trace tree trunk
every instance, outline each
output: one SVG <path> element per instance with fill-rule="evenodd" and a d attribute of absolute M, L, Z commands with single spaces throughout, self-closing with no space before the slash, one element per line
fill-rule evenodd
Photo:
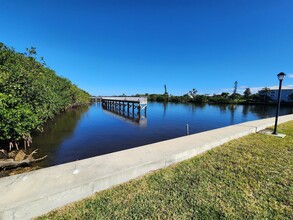
<path fill-rule="evenodd" d="M 29 166 L 33 163 L 44 159 L 48 156 L 47 155 L 43 157 L 35 159 L 33 158 L 33 154 L 34 154 L 38 151 L 36 150 L 34 151 L 26 157 L 26 159 L 18 161 L 16 161 L 12 159 L 0 160 L 0 170 L 7 169 L 15 168 L 20 167 Z"/>

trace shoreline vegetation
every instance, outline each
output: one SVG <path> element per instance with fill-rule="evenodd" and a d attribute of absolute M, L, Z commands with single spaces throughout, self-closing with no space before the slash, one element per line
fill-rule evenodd
<path fill-rule="evenodd" d="M 63 77 L 58 76 L 55 71 L 49 68 L 42 57 L 38 58 L 35 47 L 27 48 L 25 53 L 19 53 L 0 42 L 0 148 L 12 150 L 12 148 L 18 149 L 21 144 L 25 149 L 32 141 L 32 132 L 42 132 L 42 127 L 45 122 L 61 112 L 74 107 L 90 103 L 90 94 L 74 85 L 71 81 Z"/>
<path fill-rule="evenodd" d="M 25 149 L 32 143 L 32 134 L 43 131 L 43 125 L 49 120 L 63 111 L 83 105 L 88 105 L 90 102 L 90 94 L 71 83 L 71 81 L 63 77 L 58 76 L 55 71 L 49 68 L 42 57 L 37 57 L 36 47 L 26 48 L 26 52 L 20 53 L 0 42 L 0 149 L 5 149 L 10 151 L 14 148 L 19 151 L 19 145 Z M 202 104 L 206 103 L 213 104 L 275 104 L 268 96 L 269 89 L 265 88 L 259 93 L 255 94 L 251 94 L 249 87 L 245 90 L 243 95 L 237 93 L 237 87 L 238 83 L 236 80 L 233 94 L 225 92 L 221 94 L 207 95 L 201 95 L 197 94 L 197 90 L 193 89 L 186 94 L 179 96 L 170 95 L 167 91 L 166 85 L 164 85 L 165 90 L 164 94 L 138 94 L 134 96 L 147 96 L 148 101 L 182 103 L 189 103 Z M 293 105 L 292 101 L 291 103 L 281 103 L 287 105 Z M 3 158 L 0 151 L 0 159 Z"/>
<path fill-rule="evenodd" d="M 252 134 L 229 142 L 202 154 L 164 169 L 158 170 L 136 179 L 109 189 L 97 193 L 90 197 L 55 210 L 36 219 L 292 219 L 293 215 L 292 191 L 293 183 L 292 169 L 293 153 L 293 121 L 278 125 L 280 133 L 286 134 L 286 138 L 279 138 L 259 133 Z"/>
<path fill-rule="evenodd" d="M 207 94 L 203 95 L 198 93 L 197 89 L 194 88 L 185 94 L 180 96 L 175 96 L 168 93 L 166 84 L 164 87 L 164 94 L 151 94 L 147 93 L 143 94 L 137 94 L 134 96 L 144 96 L 148 98 L 148 101 L 166 102 L 183 103 L 195 103 L 200 104 L 204 103 L 215 104 L 267 104 L 272 105 L 277 103 L 270 97 L 270 88 L 266 87 L 263 88 L 256 93 L 253 94 L 249 88 L 244 89 L 243 95 L 238 93 L 238 81 L 234 81 L 234 88 L 233 93 L 223 92 L 220 94 L 212 94 L 214 95 Z M 293 93 L 288 96 L 289 102 L 280 101 L 282 105 L 293 105 Z"/>
<path fill-rule="evenodd" d="M 265 105 L 275 105 L 276 103 L 263 93 L 263 89 L 264 90 L 268 88 L 263 88 L 259 93 L 246 95 L 242 95 L 238 93 L 232 94 L 224 92 L 222 94 L 206 95 L 197 95 L 199 94 L 190 95 L 190 93 L 180 96 L 175 96 L 167 94 L 137 94 L 133 96 L 139 97 L 143 96 L 147 97 L 149 102 L 166 102 L 181 103 L 185 103 L 206 104 L 204 103 L 213 104 L 241 104 L 254 105 L 258 104 Z M 283 102 L 282 100 L 281 105 L 292 105 L 293 107 L 293 102 Z M 293 99 L 293 93 L 292 96 Z"/>

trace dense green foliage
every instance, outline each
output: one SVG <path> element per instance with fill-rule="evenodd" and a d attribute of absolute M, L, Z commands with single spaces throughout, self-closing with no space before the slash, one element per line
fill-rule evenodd
<path fill-rule="evenodd" d="M 54 71 L 46 67 L 45 64 L 37 61 L 35 48 L 27 49 L 28 54 L 15 52 L 14 49 L 9 48 L 0 42 L 0 141 L 4 142 L 13 141 L 18 141 L 23 138 L 29 137 L 32 131 L 37 129 L 41 129 L 42 124 L 59 112 L 73 106 L 84 104 L 89 102 L 89 94 L 75 86 L 67 79 L 57 76 Z"/>
<path fill-rule="evenodd" d="M 191 159 L 147 175 L 138 179 L 111 189 L 100 192 L 89 198 L 52 212 L 38 219 L 293 219 L 293 178 L 292 174 L 293 164 L 293 121 L 279 126 L 279 131 L 287 135 L 282 139 L 258 133 L 232 141 Z"/>
<path fill-rule="evenodd" d="M 188 102 L 193 103 L 203 103 L 226 104 L 272 104 L 275 102 L 268 96 L 269 88 L 264 88 L 257 93 L 256 94 L 252 94 L 249 88 L 246 88 L 242 95 L 238 93 L 234 93 L 230 94 L 228 92 L 224 92 L 220 94 L 207 95 L 203 95 L 197 94 L 197 90 L 194 89 L 186 94 L 181 96 L 176 96 L 165 94 L 147 94 L 141 95 L 137 94 L 136 96 L 148 96 L 148 101 L 167 102 L 179 102 L 184 103 Z"/>
<path fill-rule="evenodd" d="M 193 94 L 189 93 L 182 96 L 175 96 L 171 95 L 169 96 L 165 94 L 153 94 L 147 95 L 149 101 L 166 102 L 179 102 L 184 103 L 188 102 L 193 103 L 244 103 L 250 101 L 256 101 L 261 100 L 256 96 L 251 96 L 253 95 L 247 96 L 243 96 L 237 93 L 229 95 L 229 93 L 223 93 L 219 95 L 214 95 L 210 96 L 206 95 Z"/>

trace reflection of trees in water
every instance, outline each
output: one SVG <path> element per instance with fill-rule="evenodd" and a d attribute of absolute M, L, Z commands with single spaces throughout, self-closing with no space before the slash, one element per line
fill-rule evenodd
<path fill-rule="evenodd" d="M 207 104 L 205 103 L 200 103 L 192 105 L 195 107 L 193 108 L 204 109 Z"/>
<path fill-rule="evenodd" d="M 245 116 L 249 115 L 248 114 L 251 110 L 250 109 L 251 105 L 243 105 L 242 110 L 242 114 Z"/>
<path fill-rule="evenodd" d="M 217 104 L 211 106 L 218 108 L 221 113 L 226 114 L 228 110 L 229 112 L 230 110 L 231 118 L 231 122 L 234 123 L 235 116 L 235 112 L 239 106 L 242 106 L 242 112 L 243 116 L 247 116 L 249 113 L 253 113 L 254 114 L 259 118 L 263 118 L 274 117 L 276 113 L 276 106 L 272 105 L 241 105 L 223 104 L 215 105 Z M 293 112 L 293 108 L 289 106 L 281 106 L 280 113 L 280 115 L 292 114 Z"/>
<path fill-rule="evenodd" d="M 52 156 L 57 149 L 61 142 L 68 137 L 71 136 L 83 114 L 89 110 L 89 106 L 81 106 L 66 111 L 55 116 L 55 118 L 49 121 L 43 126 L 44 132 L 40 134 L 34 134 L 32 148 L 39 148 L 39 155 L 49 154 L 47 159 L 42 162 L 42 164 L 49 163 L 48 160 L 53 160 Z"/>
<path fill-rule="evenodd" d="M 168 102 L 163 102 L 163 117 L 167 116 L 166 115 L 166 113 L 168 106 Z"/>
<path fill-rule="evenodd" d="M 230 110 L 231 116 L 231 124 L 234 124 L 235 118 L 235 111 L 236 111 L 238 106 L 236 105 L 229 105 L 228 108 Z"/>
<path fill-rule="evenodd" d="M 276 113 L 276 106 L 272 105 L 251 105 L 250 107 L 250 111 L 254 113 L 259 117 L 261 118 L 274 117 Z M 293 113 L 293 111 L 292 107 L 286 106 L 281 106 L 280 111 L 280 115 L 284 115 Z"/>
<path fill-rule="evenodd" d="M 200 109 L 204 109 L 207 104 L 205 103 L 195 103 L 197 104 L 192 103 L 192 104 L 189 103 L 187 104 L 190 109 L 191 107 L 191 111 L 193 115 L 196 111 L 196 110 Z"/>
<path fill-rule="evenodd" d="M 178 107 L 182 107 L 183 105 L 185 109 L 189 111 L 193 114 L 195 113 L 197 109 L 203 109 L 205 108 L 207 104 L 205 103 L 174 103 L 162 102 L 161 105 L 162 103 L 163 111 L 163 115 L 164 119 L 167 113 L 168 108 L 170 107 L 172 109 Z"/>
<path fill-rule="evenodd" d="M 243 107 L 242 112 L 245 116 L 249 114 L 249 111 L 250 112 L 254 114 L 259 118 L 263 118 L 274 117 L 276 113 L 276 107 L 278 106 L 270 105 L 243 105 Z M 284 115 L 291 114 L 293 113 L 293 108 L 289 106 L 281 106 L 280 113 L 280 115 Z"/>
<path fill-rule="evenodd" d="M 276 108 L 274 108 L 271 106 L 257 105 L 253 105 L 255 106 L 251 106 L 251 112 L 255 113 L 258 117 L 263 118 L 270 117 L 274 115 L 276 111 Z"/>
<path fill-rule="evenodd" d="M 230 107 L 232 106 L 236 106 L 238 105 L 224 104 L 209 104 L 215 108 L 218 108 L 220 112 L 220 113 L 225 114 L 228 112 L 226 111 L 231 111 L 231 110 L 235 111 L 237 109 L 234 107 Z"/>
<path fill-rule="evenodd" d="M 218 108 L 221 114 L 222 112 L 223 114 L 226 113 L 227 109 L 228 109 L 228 105 L 226 104 L 211 104 L 212 106 Z"/>

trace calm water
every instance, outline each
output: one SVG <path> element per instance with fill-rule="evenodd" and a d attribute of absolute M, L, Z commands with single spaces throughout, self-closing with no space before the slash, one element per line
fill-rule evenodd
<path fill-rule="evenodd" d="M 34 136 L 32 148 L 39 148 L 39 156 L 48 155 L 47 159 L 41 162 L 43 166 L 50 166 L 78 160 L 147 144 L 182 136 L 186 135 L 186 124 L 189 124 L 191 134 L 226 126 L 262 118 L 273 117 L 275 114 L 275 106 L 251 105 L 211 105 L 207 104 L 203 105 L 165 103 L 148 103 L 148 107 L 146 115 L 142 114 L 139 119 L 138 114 L 132 115 L 123 115 L 111 112 L 102 108 L 101 103 L 95 103 L 90 106 L 78 108 L 59 115 L 53 120 L 47 123 L 44 129 L 44 133 Z M 280 115 L 289 114 L 293 113 L 293 107 L 285 107 L 281 107 Z"/>

